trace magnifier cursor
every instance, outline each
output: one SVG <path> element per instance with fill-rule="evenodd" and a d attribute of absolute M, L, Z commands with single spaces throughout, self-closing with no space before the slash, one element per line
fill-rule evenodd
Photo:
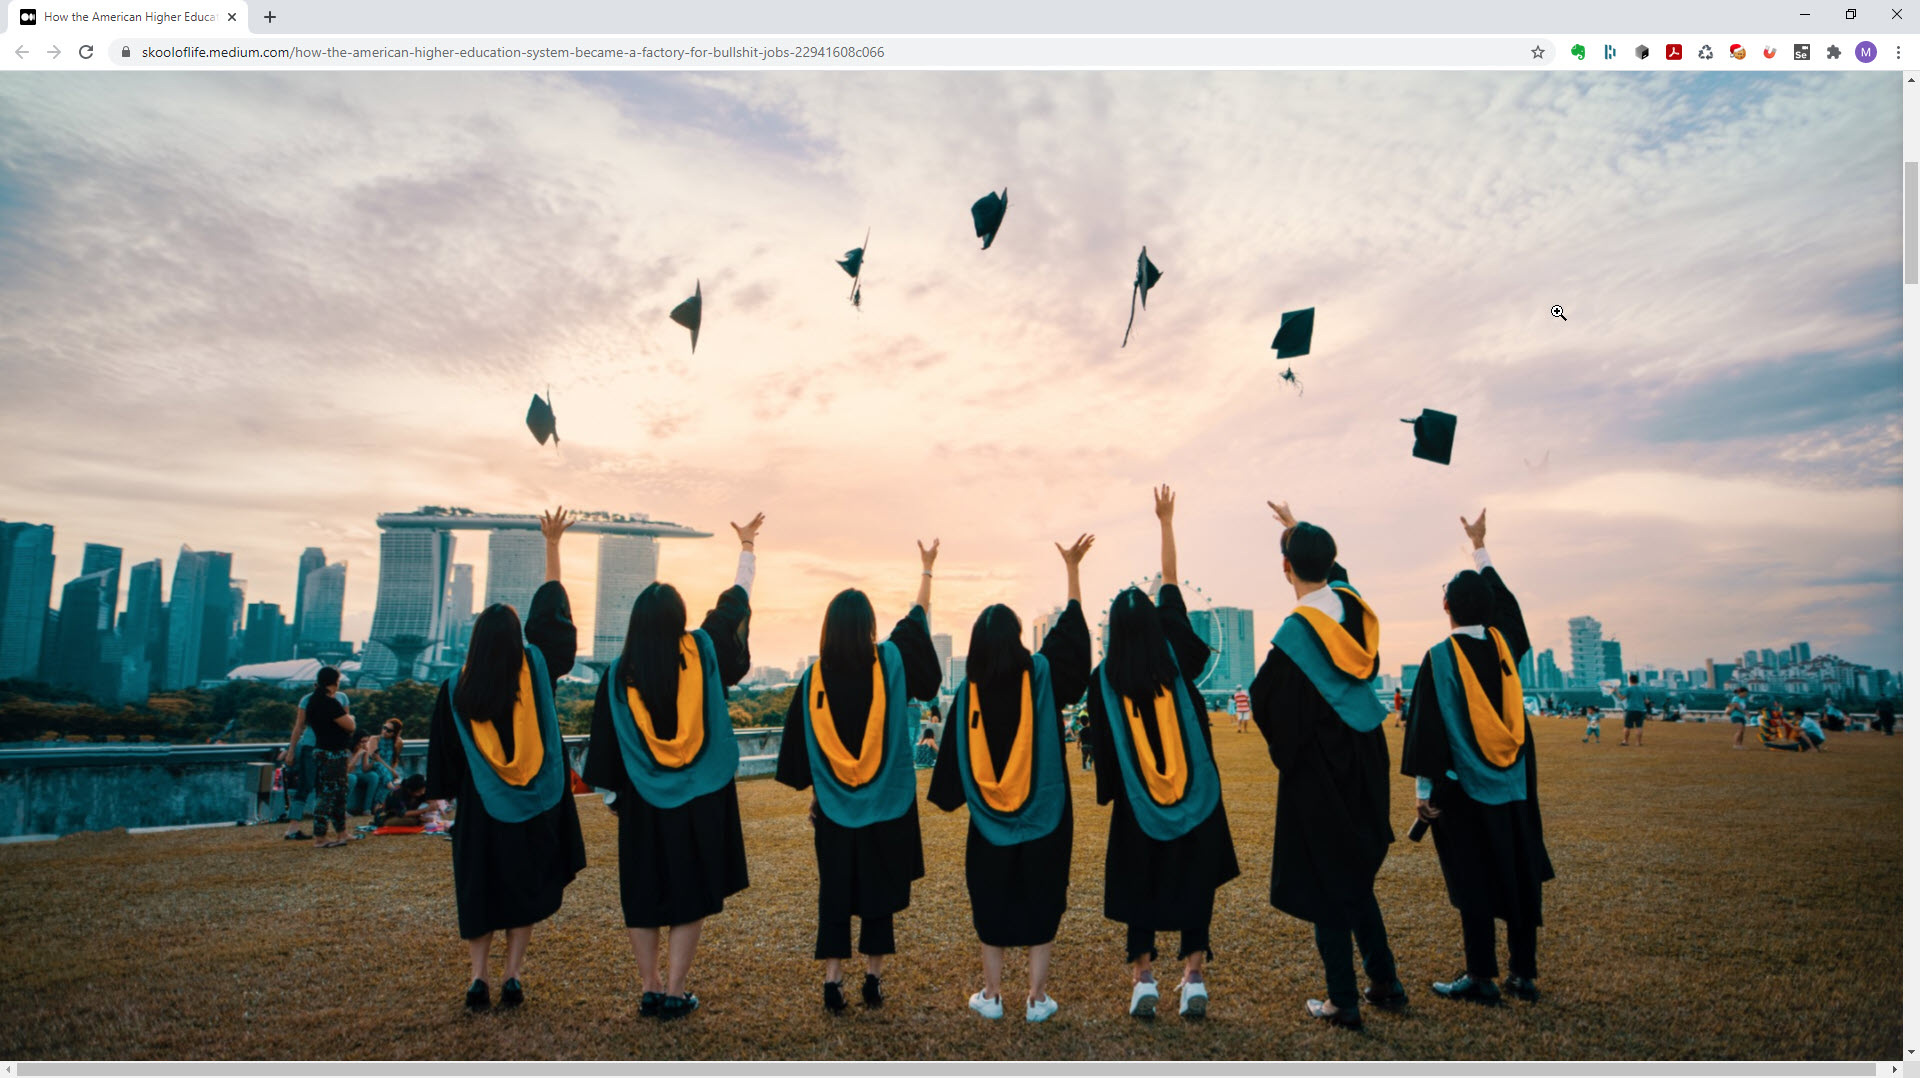
<path fill-rule="evenodd" d="M 1550 315 L 1563 321 L 1567 321 L 1562 305 L 1555 304 L 1550 309 Z"/>

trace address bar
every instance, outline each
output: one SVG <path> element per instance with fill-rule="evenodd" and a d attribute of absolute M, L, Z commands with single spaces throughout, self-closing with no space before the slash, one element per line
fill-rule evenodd
<path fill-rule="evenodd" d="M 806 69 L 1310 69 L 1545 68 L 1556 55 L 1550 40 L 1532 37 L 1481 37 L 1017 36 L 840 36 L 826 37 L 738 36 L 635 37 L 625 36 L 458 37 L 454 36 L 289 38 L 119 38 L 102 50 L 109 65 L 146 69 L 295 68 L 443 68 Z"/>

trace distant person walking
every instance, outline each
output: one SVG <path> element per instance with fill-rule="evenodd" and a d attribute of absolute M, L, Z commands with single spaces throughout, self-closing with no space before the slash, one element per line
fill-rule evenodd
<path fill-rule="evenodd" d="M 1582 743 L 1600 743 L 1602 739 L 1602 734 L 1600 714 L 1597 708 L 1589 706 L 1583 709 L 1585 714 L 1586 722 Z"/>
<path fill-rule="evenodd" d="M 1629 675 L 1627 687 L 1615 691 L 1615 698 L 1621 704 L 1624 714 L 1624 726 L 1621 746 L 1627 746 L 1631 737 L 1636 746 L 1644 746 L 1644 730 L 1649 711 L 1649 693 L 1639 682 L 1638 673 Z"/>
<path fill-rule="evenodd" d="M 314 690 L 301 701 L 289 754 L 293 756 L 302 735 L 302 727 L 313 736 L 313 841 L 316 848 L 329 848 L 345 845 L 349 840 L 345 824 L 349 778 L 347 765 L 355 742 L 355 722 L 338 690 L 341 674 L 334 667 L 323 667 L 317 672 Z M 338 837 L 332 840 L 326 838 L 330 823 Z"/>
<path fill-rule="evenodd" d="M 1736 688 L 1725 711 L 1735 730 L 1735 736 L 1733 746 L 1737 749 L 1744 749 L 1744 734 L 1749 722 L 1747 689 L 1743 686 Z"/>
<path fill-rule="evenodd" d="M 458 799 L 458 814 L 451 830 L 453 873 L 459 933 L 468 945 L 472 972 L 465 1007 L 474 1012 L 491 1007 L 487 962 L 494 935 L 504 932 L 507 946 L 499 1005 L 514 1008 L 525 999 L 520 974 L 534 925 L 558 912 L 566 888 L 587 862 L 553 698 L 554 684 L 574 666 L 578 640 L 567 594 L 561 582 L 560 540 L 572 521 L 564 508 L 542 515 L 541 530 L 546 542 L 546 581 L 534 595 L 524 624 L 513 606 L 493 603 L 474 622 L 467 661 L 457 676 L 442 683 L 430 725 L 426 797 L 431 800 Z"/>
<path fill-rule="evenodd" d="M 1882 696 L 1875 705 L 1875 717 L 1872 726 L 1888 736 L 1893 735 L 1896 711 L 1896 705 L 1891 698 Z"/>
<path fill-rule="evenodd" d="M 1395 688 L 1392 706 L 1396 727 L 1404 725 L 1405 694 L 1401 688 Z"/>
<path fill-rule="evenodd" d="M 1236 732 L 1245 733 L 1251 714 L 1251 702 L 1249 694 L 1244 689 L 1236 689 L 1233 699 L 1237 723 Z"/>

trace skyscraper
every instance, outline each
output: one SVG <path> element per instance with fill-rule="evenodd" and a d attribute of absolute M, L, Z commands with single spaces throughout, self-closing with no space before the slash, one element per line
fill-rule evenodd
<path fill-rule="evenodd" d="M 953 642 L 951 634 L 937 633 L 932 635 L 932 640 L 944 679 L 943 688 L 951 692 L 956 682 L 951 672 L 952 646 Z"/>
<path fill-rule="evenodd" d="M 1591 689 L 1605 676 L 1605 662 L 1601 642 L 1601 622 L 1589 616 L 1580 616 L 1569 619 L 1571 672 L 1568 688 Z"/>
<path fill-rule="evenodd" d="M 430 654 L 437 641 L 454 544 L 453 533 L 427 528 L 382 528 L 376 605 L 369 640 L 364 652 L 362 673 L 382 680 L 415 677 L 418 658 Z M 401 647 L 407 669 L 403 669 L 392 647 Z M 420 649 L 406 654 L 415 643 Z"/>
<path fill-rule="evenodd" d="M 1516 670 L 1523 689 L 1529 691 L 1539 688 L 1537 669 L 1537 652 L 1531 650 L 1516 659 Z"/>
<path fill-rule="evenodd" d="M 132 566 L 129 571 L 126 609 L 118 624 L 122 670 L 120 698 L 124 702 L 144 702 L 149 691 L 156 686 L 165 662 L 164 630 L 166 623 L 166 612 L 162 600 L 163 563 L 158 558 Z"/>
<path fill-rule="evenodd" d="M 119 589 L 123 552 L 121 548 L 102 544 L 87 543 L 83 550 L 82 576 L 109 570 L 111 574 L 106 586 L 108 598 L 108 613 L 106 629 L 112 629 L 117 618 Z"/>
<path fill-rule="evenodd" d="M 596 661 L 615 662 L 621 654 L 634 602 L 640 593 L 657 579 L 659 548 L 658 540 L 652 537 L 602 533 L 598 539 L 598 572 L 592 655 Z M 532 590 L 519 600 L 509 599 L 525 617 L 533 593 L 544 580 L 544 537 L 534 532 L 494 532 L 494 541 L 505 535 L 531 536 L 539 544 L 540 568 Z M 489 592 L 493 589 L 493 574 L 496 564 L 492 559 L 493 543 L 490 539 Z"/>
<path fill-rule="evenodd" d="M 1410 695 L 1417 680 L 1420 668 L 1419 664 L 1408 664 L 1401 667 L 1401 683 L 1405 691 Z"/>
<path fill-rule="evenodd" d="M 1607 679 L 1624 680 L 1625 675 L 1620 644 L 1617 640 L 1602 640 L 1601 645 L 1602 655 L 1603 677 Z"/>
<path fill-rule="evenodd" d="M 545 569 L 545 548 L 543 536 L 538 531 L 501 529 L 490 532 L 488 540 L 488 566 L 484 607 L 503 602 L 514 607 L 523 617 L 529 609 L 533 595 L 544 581 Z"/>
<path fill-rule="evenodd" d="M 1538 654 L 1536 662 L 1536 676 L 1540 690 L 1549 692 L 1561 690 L 1566 687 L 1562 673 L 1558 667 L 1553 649 L 1543 649 Z"/>
<path fill-rule="evenodd" d="M 320 567 L 309 574 L 304 587 L 306 610 L 295 634 L 299 644 L 309 646 L 296 649 L 296 653 L 307 652 L 302 658 L 318 654 L 318 649 L 337 649 L 342 643 L 342 625 L 348 563 L 342 562 Z"/>
<path fill-rule="evenodd" d="M 183 544 L 177 563 L 169 599 L 167 657 L 162 683 L 166 689 L 192 688 L 201 680 L 223 677 L 227 669 L 226 661 L 231 625 L 231 554 L 217 551 L 197 552 Z"/>
<path fill-rule="evenodd" d="M 1810 662 L 1812 658 L 1810 643 L 1806 642 L 1799 642 L 1791 645 L 1791 657 L 1793 662 L 1802 663 Z"/>
<path fill-rule="evenodd" d="M 243 647 L 240 661 L 245 664 L 269 663 L 292 657 L 289 646 L 290 630 L 278 604 L 258 602 L 248 605 Z"/>
<path fill-rule="evenodd" d="M 118 570 L 117 564 L 76 578 L 65 585 L 62 592 L 58 636 L 53 649 L 51 668 L 43 672 L 44 679 L 57 687 L 92 694 L 99 688 L 103 639 L 109 635 Z M 117 676 L 113 687 L 117 696 Z"/>
<path fill-rule="evenodd" d="M 230 581 L 230 602 L 229 609 L 231 617 L 228 629 L 227 653 L 224 662 L 227 670 L 238 664 L 244 648 L 247 606 L 245 595 L 247 581 L 237 579 Z"/>
<path fill-rule="evenodd" d="M 442 639 L 445 644 L 455 647 L 465 647 L 468 641 L 474 616 L 474 565 L 459 562 L 453 566 L 448 592 Z"/>
<path fill-rule="evenodd" d="M 310 575 L 327 564 L 324 549 L 317 547 L 309 547 L 304 550 L 299 559 L 296 578 L 296 599 L 292 622 L 297 644 L 307 639 L 302 633 L 305 620 L 307 588 Z"/>
<path fill-rule="evenodd" d="M 54 564 L 52 526 L 0 521 L 0 678 L 33 678 L 39 675 L 49 607 Z"/>
<path fill-rule="evenodd" d="M 1255 646 L 1252 609 L 1232 607 L 1216 607 L 1213 612 L 1219 627 L 1219 645 L 1221 657 L 1208 688 L 1220 690 L 1243 689 L 1251 686 L 1255 671 Z"/>

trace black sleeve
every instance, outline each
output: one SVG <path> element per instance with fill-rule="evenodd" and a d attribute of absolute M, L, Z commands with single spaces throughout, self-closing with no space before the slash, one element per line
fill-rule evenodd
<path fill-rule="evenodd" d="M 1081 736 L 1093 758 L 1096 783 L 1096 803 L 1105 805 L 1112 801 L 1120 781 L 1117 761 L 1111 741 L 1113 732 L 1105 709 L 1104 694 L 1097 689 L 1097 681 L 1092 681 L 1087 701 L 1087 718 Z"/>
<path fill-rule="evenodd" d="M 455 728 L 447 688 L 443 682 L 437 696 L 430 724 L 425 797 L 430 800 L 453 799 L 459 797 L 466 775 L 466 756 Z"/>
<path fill-rule="evenodd" d="M 1408 702 L 1402 754 L 1401 775 L 1413 777 L 1425 777 L 1435 781 L 1441 781 L 1451 766 L 1451 752 L 1446 739 L 1444 720 L 1440 713 L 1430 657 L 1423 657 L 1413 693 Z"/>
<path fill-rule="evenodd" d="M 1490 588 L 1494 597 L 1495 613 L 1491 623 L 1505 638 L 1512 658 L 1517 663 L 1531 648 L 1530 641 L 1517 600 L 1494 569 L 1490 566 L 1481 571 L 1481 576 Z"/>
<path fill-rule="evenodd" d="M 804 680 L 793 694 L 785 722 L 775 776 L 777 781 L 796 790 L 807 790 L 812 784 L 811 765 L 804 742 L 805 702 L 803 691 L 808 683 Z"/>
<path fill-rule="evenodd" d="M 563 586 L 557 581 L 549 581 L 541 586 L 532 600 L 524 631 L 528 643 L 541 651 L 547 665 L 550 678 L 556 683 L 573 669 L 577 653 L 578 634 L 572 619 L 569 599 Z"/>
<path fill-rule="evenodd" d="M 751 660 L 748 638 L 751 611 L 748 594 L 744 588 L 734 585 L 721 594 L 701 625 L 714 644 L 718 665 L 724 685 L 730 687 L 739 683 L 751 669 Z"/>
<path fill-rule="evenodd" d="M 1271 760 L 1283 774 L 1291 768 L 1298 748 L 1298 739 L 1294 735 L 1298 725 L 1298 716 L 1288 714 L 1286 685 L 1298 666 L 1276 647 L 1271 648 L 1248 691 L 1253 721 L 1267 741 Z"/>
<path fill-rule="evenodd" d="M 611 670 L 609 676 L 603 678 L 597 690 L 590 721 L 589 748 L 581 776 L 588 784 L 602 789 L 619 791 L 626 778 L 624 762 L 612 721 L 608 694 Z"/>
<path fill-rule="evenodd" d="M 955 741 L 958 729 L 965 724 L 961 715 L 962 703 L 957 696 L 950 707 L 943 729 L 935 765 L 929 784 L 928 801 L 944 811 L 952 812 L 965 804 L 965 795 L 958 769 Z"/>
<path fill-rule="evenodd" d="M 899 649 L 906 677 L 906 694 L 909 699 L 927 701 L 935 699 L 944 680 L 937 653 L 934 648 L 925 610 L 917 605 L 895 627 L 888 639 Z"/>
<path fill-rule="evenodd" d="M 1080 601 L 1071 601 L 1041 646 L 1040 654 L 1048 660 L 1056 704 L 1064 709 L 1077 703 L 1086 692 L 1091 665 L 1090 635 Z"/>
<path fill-rule="evenodd" d="M 1190 681 L 1200 677 L 1213 651 L 1193 629 L 1178 585 L 1164 584 L 1160 590 L 1157 608 L 1164 633 L 1173 650 L 1182 675 Z"/>

